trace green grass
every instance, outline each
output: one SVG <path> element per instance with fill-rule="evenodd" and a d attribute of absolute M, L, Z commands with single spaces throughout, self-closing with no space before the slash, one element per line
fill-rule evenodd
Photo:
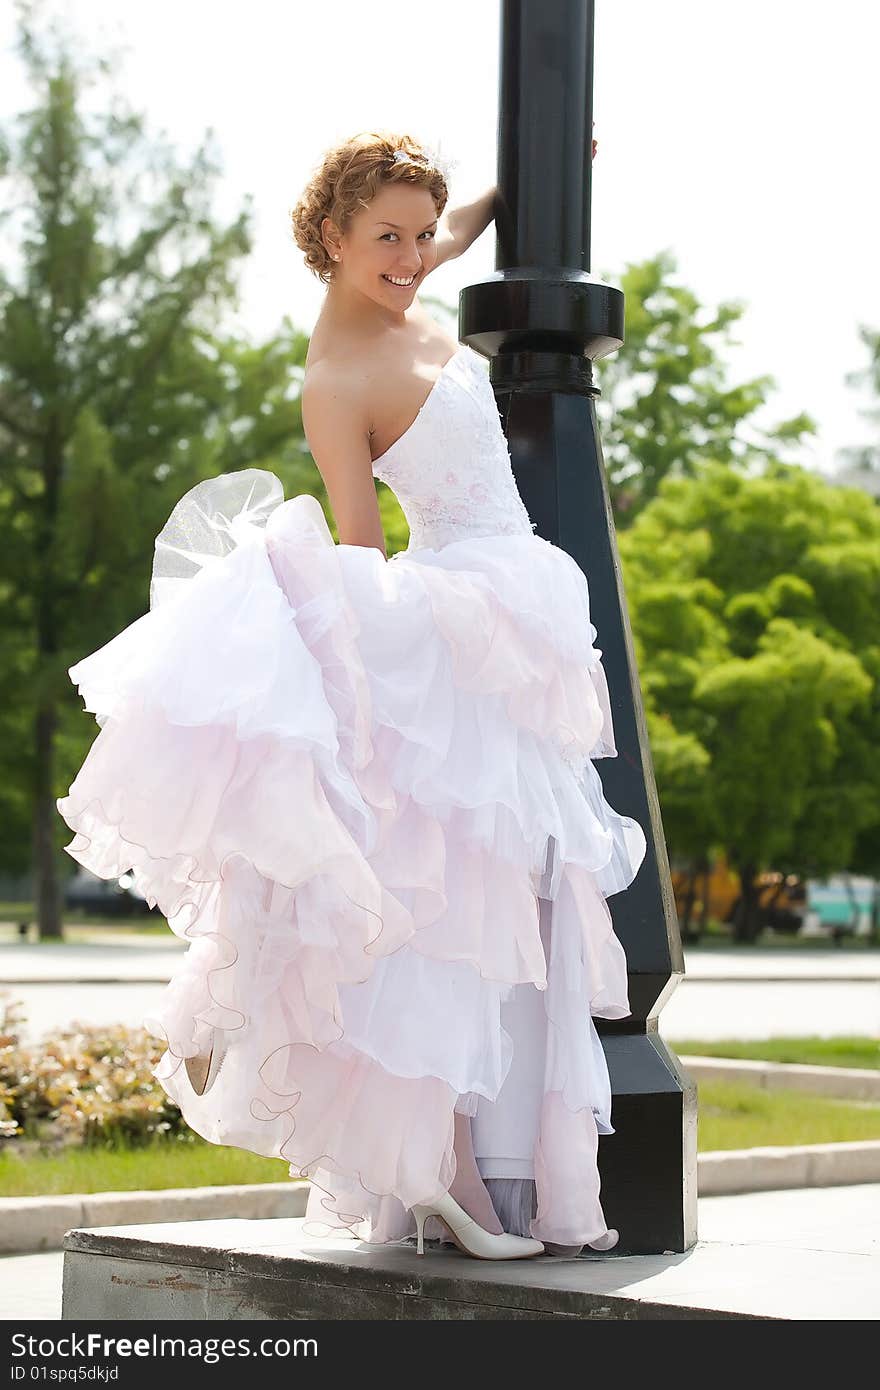
<path fill-rule="evenodd" d="M 116 944 L 143 939 L 159 941 L 165 939 L 173 944 L 174 938 L 165 918 L 160 915 L 131 918 L 113 917 L 99 918 L 80 912 L 69 911 L 64 914 L 62 943 L 105 942 Z M 53 945 L 58 945 L 58 939 L 37 936 L 32 913 L 20 918 L 9 912 L 0 903 L 0 943 L 39 945 L 45 941 Z M 19 920 L 27 920 L 32 924 L 26 939 L 21 937 L 16 925 Z"/>
<path fill-rule="evenodd" d="M 794 1091 L 770 1091 L 733 1083 L 698 1083 L 698 1151 L 703 1152 L 778 1145 L 795 1145 L 880 1139 L 880 1105 L 845 1102 Z"/>
<path fill-rule="evenodd" d="M 689 952 L 704 953 L 741 951 L 754 955 L 757 951 L 769 955 L 785 952 L 827 952 L 842 955 L 848 952 L 877 952 L 880 942 L 876 935 L 846 935 L 842 943 L 836 942 L 830 932 L 819 935 L 804 936 L 797 933 L 776 932 L 771 929 L 764 929 L 754 943 L 742 944 L 736 941 L 729 926 L 721 924 L 710 924 L 710 928 L 696 940 L 684 940 L 685 949 Z"/>
<path fill-rule="evenodd" d="M 711 1056 L 803 1064 L 876 1069 L 880 1068 L 880 1039 L 861 1036 L 823 1038 L 815 1036 L 774 1038 L 750 1041 L 728 1039 L 709 1041 L 663 1039 L 677 1055 Z"/>
<path fill-rule="evenodd" d="M 129 935 L 137 938 L 145 936 L 165 937 L 174 938 L 165 918 L 159 913 L 140 916 L 97 917 L 81 910 L 67 909 L 64 914 L 63 927 L 66 939 L 100 939 L 100 934 L 108 931 L 116 935 Z"/>
<path fill-rule="evenodd" d="M 59 1153 L 31 1153 L 16 1155 L 14 1142 L 0 1150 L 0 1196 L 16 1196 L 108 1191 L 153 1190 L 171 1187 L 187 1187 L 289 1181 L 289 1166 L 283 1160 L 263 1157 L 240 1149 L 210 1144 L 199 1138 L 188 1141 L 157 1140 L 152 1147 L 133 1149 L 70 1148 Z"/>
<path fill-rule="evenodd" d="M 283 1160 L 266 1158 L 227 1146 L 212 1145 L 197 1137 L 186 1141 L 157 1140 L 151 1147 L 131 1150 L 71 1148 L 58 1154 L 16 1153 L 14 1142 L 0 1151 L 0 1196 L 15 1196 L 220 1185 L 290 1180 L 288 1166 Z M 880 1106 L 854 1104 L 787 1091 L 775 1092 L 729 1083 L 699 1083 L 698 1148 L 700 1152 L 765 1146 L 880 1139 Z"/>

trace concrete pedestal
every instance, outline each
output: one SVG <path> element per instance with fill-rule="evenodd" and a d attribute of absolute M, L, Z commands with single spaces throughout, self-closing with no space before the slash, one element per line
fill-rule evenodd
<path fill-rule="evenodd" d="M 524 1261 L 498 1262 L 472 1259 L 450 1246 L 429 1243 L 422 1258 L 411 1241 L 379 1247 L 345 1237 L 319 1240 L 302 1235 L 303 1218 L 217 1220 L 71 1230 L 64 1239 L 63 1319 L 89 1321 L 134 1319 L 273 1320 L 547 1319 L 844 1318 L 876 1317 L 876 1297 L 865 1284 L 866 1267 L 875 1263 L 841 1248 L 837 1240 L 752 1239 L 718 1233 L 683 1254 L 641 1256 L 585 1255 L 571 1260 L 547 1255 Z M 802 1194 L 764 1194 L 775 1199 Z M 715 1203 L 744 1200 L 717 1198 Z"/>

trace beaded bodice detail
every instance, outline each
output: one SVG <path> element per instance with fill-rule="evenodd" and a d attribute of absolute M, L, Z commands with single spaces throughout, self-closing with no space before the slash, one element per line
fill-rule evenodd
<path fill-rule="evenodd" d="M 534 533 L 534 528 L 515 483 L 509 453 L 486 364 L 474 350 L 463 344 L 444 365 L 418 415 L 401 437 L 373 462 L 373 474 L 389 486 L 399 501 L 410 528 L 409 549 L 436 548 L 462 538 Z"/>

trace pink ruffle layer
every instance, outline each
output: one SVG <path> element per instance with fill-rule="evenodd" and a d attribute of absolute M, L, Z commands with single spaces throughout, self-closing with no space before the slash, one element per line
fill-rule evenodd
<path fill-rule="evenodd" d="M 487 537 L 383 558 L 377 550 L 334 544 L 318 501 L 303 494 L 284 503 L 274 475 L 246 470 L 201 484 L 181 500 L 157 543 L 152 610 L 69 671 L 101 729 L 58 812 L 75 832 L 67 853 L 103 878 L 131 872 L 138 887 L 190 945 L 147 1027 L 168 1045 L 154 1073 L 193 1129 L 209 1140 L 288 1160 L 292 1174 L 312 1179 L 308 1216 L 378 1242 L 414 1232 L 408 1208 L 446 1191 L 454 1175 L 453 1115 L 498 1094 L 510 1064 L 512 1041 L 501 1025 L 500 1006 L 514 985 L 530 982 L 544 993 L 549 1029 L 544 1099 L 535 1168 L 539 1205 L 533 1233 L 561 1243 L 582 1243 L 604 1232 L 595 1165 L 596 1134 L 610 1130 L 610 1088 L 592 1018 L 628 1015 L 626 961 L 604 899 L 631 883 L 645 854 L 641 827 L 606 804 L 592 759 L 616 754 L 607 690 L 582 571 L 566 553 L 533 535 Z M 213 1039 L 226 1054 L 216 1082 L 202 1098 L 192 1092 L 181 1060 L 208 1049 Z M 551 950 L 539 931 L 538 894 L 554 901 Z M 230 508 L 230 488 L 247 482 L 251 495 Z M 206 528 L 215 552 L 191 542 L 199 526 Z"/>

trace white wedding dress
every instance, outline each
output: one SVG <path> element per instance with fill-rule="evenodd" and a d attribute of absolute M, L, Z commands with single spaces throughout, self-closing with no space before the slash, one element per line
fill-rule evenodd
<path fill-rule="evenodd" d="M 454 1112 L 470 1114 L 476 1160 L 507 1230 L 577 1246 L 605 1233 L 596 1162 L 598 1135 L 612 1133 L 609 1073 L 592 1018 L 629 1015 L 626 961 L 605 900 L 630 885 L 646 853 L 641 826 L 608 806 L 593 759 L 616 755 L 609 698 L 584 575 L 569 554 L 536 535 L 517 490 L 486 363 L 462 346 L 445 364 L 412 426 L 373 466 L 401 502 L 411 529 L 408 549 L 386 560 L 376 548 L 334 544 L 319 502 L 305 493 L 286 500 L 275 475 L 255 468 L 211 478 L 185 493 L 156 542 L 149 612 L 69 671 L 101 729 L 58 811 L 76 834 L 66 850 L 90 870 L 109 879 L 127 872 L 189 947 L 146 1028 L 168 1043 L 154 1073 L 193 1129 L 211 1141 L 286 1159 L 291 1175 L 311 1178 L 306 1233 L 345 1229 L 366 1241 L 393 1241 L 416 1231 L 409 1208 L 446 1192 L 455 1174 Z M 182 1058 L 207 1052 L 213 1042 L 225 1055 L 215 1083 L 200 1097 L 189 1083 Z"/>

